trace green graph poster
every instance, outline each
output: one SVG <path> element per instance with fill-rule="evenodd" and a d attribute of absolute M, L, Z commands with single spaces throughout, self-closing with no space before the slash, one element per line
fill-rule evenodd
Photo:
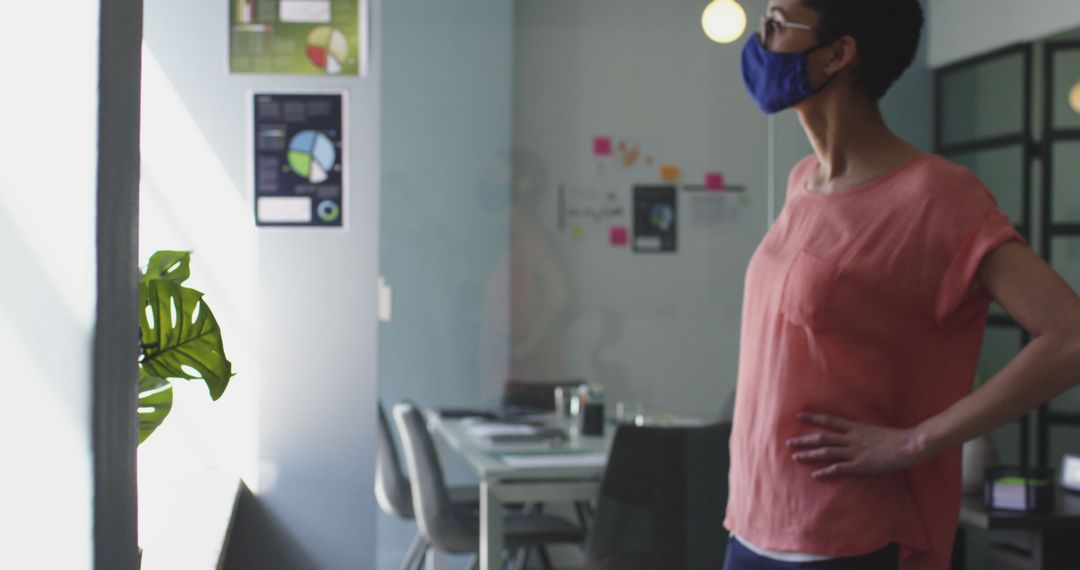
<path fill-rule="evenodd" d="M 229 72 L 234 73 L 298 74 L 324 75 L 364 75 L 366 71 L 365 16 L 366 0 L 229 0 Z"/>

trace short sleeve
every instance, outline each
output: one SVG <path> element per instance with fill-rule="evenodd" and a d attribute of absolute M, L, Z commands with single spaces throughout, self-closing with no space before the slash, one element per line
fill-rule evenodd
<path fill-rule="evenodd" d="M 985 297 L 986 302 L 990 301 L 989 295 L 976 281 L 977 272 L 987 254 L 1009 241 L 1015 240 L 1026 243 L 1006 216 L 995 209 L 994 213 L 969 229 L 952 258 L 940 282 L 935 305 L 935 320 L 943 324 L 953 319 L 961 309 L 971 302 Z"/>

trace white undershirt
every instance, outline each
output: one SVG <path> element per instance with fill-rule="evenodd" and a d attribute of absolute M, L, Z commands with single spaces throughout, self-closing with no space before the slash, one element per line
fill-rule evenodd
<path fill-rule="evenodd" d="M 834 559 L 835 557 L 826 556 L 802 552 L 779 551 L 766 549 L 757 547 L 751 544 L 733 532 L 732 536 L 742 545 L 757 555 L 775 560 L 786 562 L 816 562 Z"/>

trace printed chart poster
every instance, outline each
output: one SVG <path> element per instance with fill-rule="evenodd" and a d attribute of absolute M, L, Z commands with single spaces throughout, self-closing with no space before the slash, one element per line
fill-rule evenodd
<path fill-rule="evenodd" d="M 344 214 L 344 173 L 343 162 L 345 154 L 343 135 L 344 95 L 340 93 L 286 94 L 255 93 L 254 98 L 254 196 L 256 225 L 263 226 L 341 227 Z"/>
<path fill-rule="evenodd" d="M 560 185 L 560 231 L 579 227 L 582 233 L 595 233 L 605 236 L 611 226 L 628 224 L 627 206 L 624 199 L 612 188 L 592 188 Z"/>
<path fill-rule="evenodd" d="M 361 12 L 364 0 L 229 0 L 229 71 L 235 73 L 302 74 L 325 75 L 357 75 L 363 73 L 361 25 Z"/>
<path fill-rule="evenodd" d="M 659 252 L 666 253 L 675 252 L 677 247 L 677 200 L 676 187 L 672 185 L 640 185 L 633 188 L 634 207 L 633 248 L 635 252 Z"/>

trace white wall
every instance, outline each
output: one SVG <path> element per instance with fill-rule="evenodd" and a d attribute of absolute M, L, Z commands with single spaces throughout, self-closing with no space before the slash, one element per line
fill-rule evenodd
<path fill-rule="evenodd" d="M 0 145 L 0 256 L 4 277 L 0 282 L 0 359 L 4 364 L 4 395 L 0 400 L 0 447 L 4 454 L 0 485 L 0 568 L 90 568 L 92 564 L 92 475 L 90 427 L 91 350 L 95 318 L 95 218 L 98 81 L 98 1 L 64 0 L 53 3 L 24 3 L 5 9 L 5 30 L 0 39 L 4 60 L 4 89 L 0 91 L 0 112 L 5 130 Z M 41 42 L 41 22 L 62 42 Z M 35 46 L 31 57 L 25 46 Z"/>
<path fill-rule="evenodd" d="M 929 0 L 929 66 L 937 67 L 1015 43 L 1034 40 L 1075 27 L 1080 25 L 1080 4 L 1074 0 L 1027 0 L 1020 2 L 1013 0 Z"/>
<path fill-rule="evenodd" d="M 226 425 L 230 430 L 212 430 L 185 451 L 201 457 L 233 448 L 241 458 L 224 464 L 248 476 L 259 498 L 262 526 L 240 534 L 271 533 L 255 537 L 257 550 L 284 552 L 286 558 L 256 559 L 251 564 L 335 569 L 374 567 L 375 538 L 373 483 L 375 386 L 375 296 L 378 220 L 380 62 L 377 39 L 379 2 L 373 0 L 372 72 L 369 77 L 227 75 L 227 10 L 216 0 L 182 2 L 147 0 L 145 21 L 146 65 L 146 116 L 143 255 L 163 246 L 194 249 L 192 285 L 203 289 L 218 315 L 236 375 L 224 399 L 206 407 L 211 426 Z M 249 89 L 300 89 L 341 88 L 348 93 L 349 196 L 345 230 L 254 230 L 248 189 Z M 194 426 L 196 434 L 207 432 L 207 426 Z M 182 406 L 206 395 L 196 394 Z"/>

